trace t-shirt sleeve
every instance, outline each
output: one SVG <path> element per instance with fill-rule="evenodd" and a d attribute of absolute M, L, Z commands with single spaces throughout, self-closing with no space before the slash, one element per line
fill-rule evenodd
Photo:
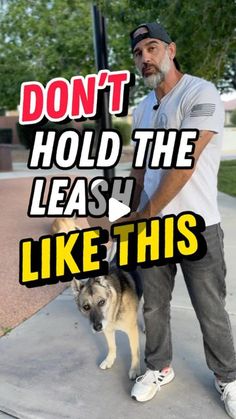
<path fill-rule="evenodd" d="M 133 109 L 132 118 L 132 134 L 133 132 L 137 127 L 137 117 L 136 113 L 137 113 L 136 109 L 137 108 Z M 134 147 L 135 147 L 136 143 L 136 142 L 132 140 L 132 137 L 131 140 L 130 144 Z"/>
<path fill-rule="evenodd" d="M 200 85 L 197 89 L 191 92 L 186 98 L 183 107 L 183 117 L 181 127 L 181 129 L 186 128 L 212 131 L 218 134 L 222 130 L 224 122 L 224 111 L 223 104 L 220 98 L 220 96 L 217 90 L 213 84 L 209 82 L 205 82 Z"/>

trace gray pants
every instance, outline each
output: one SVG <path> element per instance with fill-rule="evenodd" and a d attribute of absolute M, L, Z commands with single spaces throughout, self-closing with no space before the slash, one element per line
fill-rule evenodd
<path fill-rule="evenodd" d="M 224 382 L 229 382 L 236 379 L 236 359 L 229 317 L 225 309 L 225 299 L 226 293 L 225 276 L 226 272 L 223 249 L 223 233 L 219 224 L 207 227 L 203 234 L 207 243 L 207 253 L 204 258 L 196 261 L 184 260 L 180 263 L 191 301 L 199 321 L 203 336 L 205 354 L 208 367 Z M 176 264 L 168 264 L 163 266 L 141 269 L 141 273 L 143 280 L 144 302 L 144 317 L 146 329 L 146 338 L 145 359 L 148 369 L 158 370 L 171 364 L 172 356 L 172 349 L 170 323 L 170 305 L 176 272 Z"/>

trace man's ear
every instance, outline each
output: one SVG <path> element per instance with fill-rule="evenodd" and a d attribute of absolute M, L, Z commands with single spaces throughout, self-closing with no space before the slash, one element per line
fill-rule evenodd
<path fill-rule="evenodd" d="M 82 289 L 85 285 L 85 283 L 87 280 L 88 279 L 84 280 L 78 280 L 74 278 L 72 281 L 71 285 L 72 291 L 75 297 L 77 297 L 80 293 Z"/>
<path fill-rule="evenodd" d="M 174 58 L 176 55 L 176 44 L 173 42 L 172 42 L 168 45 L 168 49 L 169 57 L 170 59 L 174 59 Z"/>

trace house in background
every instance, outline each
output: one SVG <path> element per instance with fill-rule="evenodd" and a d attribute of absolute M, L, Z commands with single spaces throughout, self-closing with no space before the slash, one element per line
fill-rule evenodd
<path fill-rule="evenodd" d="M 236 110 L 236 99 L 231 99 L 233 100 L 223 101 L 224 105 L 225 113 L 225 126 L 233 125 L 231 123 L 231 115 L 234 110 Z"/>
<path fill-rule="evenodd" d="M 19 118 L 17 109 L 16 111 L 6 111 L 0 115 L 0 144 L 14 144 L 12 145 L 19 144 L 19 142 L 17 133 L 16 122 L 17 124 Z"/>

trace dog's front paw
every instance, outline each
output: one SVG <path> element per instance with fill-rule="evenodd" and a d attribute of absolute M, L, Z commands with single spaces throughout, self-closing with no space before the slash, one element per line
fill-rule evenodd
<path fill-rule="evenodd" d="M 130 380 L 135 380 L 141 373 L 140 367 L 136 367 L 134 368 L 130 368 L 129 372 L 129 376 Z"/>
<path fill-rule="evenodd" d="M 112 367 L 113 364 L 115 360 L 115 358 L 108 357 L 104 359 L 99 366 L 100 368 L 104 370 Z"/>

